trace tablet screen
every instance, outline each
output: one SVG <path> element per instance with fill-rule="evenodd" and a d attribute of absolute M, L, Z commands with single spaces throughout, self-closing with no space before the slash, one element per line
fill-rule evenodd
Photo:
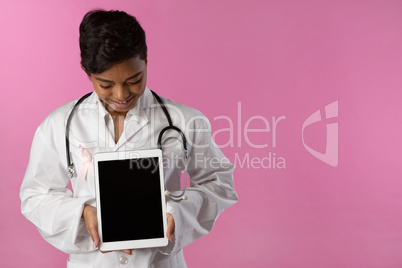
<path fill-rule="evenodd" d="M 146 158 L 115 160 L 99 161 L 98 165 L 99 175 L 99 188 L 102 226 L 103 242 L 109 242 L 160 238 L 164 238 L 164 232 L 161 195 L 160 177 L 158 157 L 146 157 Z"/>

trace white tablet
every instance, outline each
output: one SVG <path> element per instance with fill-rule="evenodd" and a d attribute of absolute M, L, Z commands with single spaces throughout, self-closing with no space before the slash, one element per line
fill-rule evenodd
<path fill-rule="evenodd" d="M 103 251 L 142 248 L 167 246 L 168 242 L 166 235 L 167 228 L 162 157 L 162 152 L 158 149 L 150 150 L 100 153 L 94 154 L 96 194 L 98 225 L 98 230 L 101 242 L 99 248 Z"/>

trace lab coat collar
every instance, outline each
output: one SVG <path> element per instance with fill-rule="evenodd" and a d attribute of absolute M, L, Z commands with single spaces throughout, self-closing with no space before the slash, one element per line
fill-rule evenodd
<path fill-rule="evenodd" d="M 131 109 L 127 112 L 127 117 L 131 117 L 133 115 L 137 115 L 141 114 L 141 110 L 151 107 L 152 107 L 153 101 L 153 96 L 149 88 L 147 87 L 146 87 L 144 92 L 137 102 L 136 106 Z M 98 106 L 98 111 L 100 115 L 104 118 L 105 116 L 110 115 L 110 114 L 106 109 L 96 93 L 95 92 L 90 96 L 95 98 L 94 99 L 94 100 Z"/>
<path fill-rule="evenodd" d="M 148 107 L 150 101 L 152 101 L 152 94 L 147 86 L 144 92 L 137 102 L 136 106 L 129 110 L 126 116 L 128 121 L 125 124 L 125 128 L 117 144 L 115 149 L 116 151 L 124 145 L 125 145 L 127 141 L 132 140 L 137 140 L 135 139 L 131 139 L 131 137 L 137 134 L 148 122 L 148 118 L 147 113 L 143 110 Z M 134 145 L 130 142 L 130 148 Z"/>
<path fill-rule="evenodd" d="M 97 108 L 100 132 L 98 133 L 104 133 L 106 143 L 116 151 L 120 148 L 134 135 L 139 131 L 147 124 L 149 120 L 147 114 L 144 110 L 145 109 L 152 107 L 153 101 L 153 96 L 149 88 L 147 86 L 144 92 L 137 102 L 137 103 L 133 108 L 129 110 L 126 116 L 128 120 L 125 125 L 125 129 L 120 138 L 117 144 L 114 141 L 113 137 L 109 131 L 105 123 L 105 117 L 110 115 L 99 98 L 95 91 L 88 99 L 88 103 L 96 104 Z"/>

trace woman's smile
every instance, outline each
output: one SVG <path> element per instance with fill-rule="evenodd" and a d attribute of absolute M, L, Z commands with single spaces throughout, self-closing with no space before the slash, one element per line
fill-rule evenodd
<path fill-rule="evenodd" d="M 133 100 L 134 99 L 134 95 L 133 95 L 127 99 L 123 101 L 114 100 L 109 98 L 107 99 L 112 103 L 107 103 L 110 105 L 115 105 L 119 108 L 124 108 L 129 106 Z"/>

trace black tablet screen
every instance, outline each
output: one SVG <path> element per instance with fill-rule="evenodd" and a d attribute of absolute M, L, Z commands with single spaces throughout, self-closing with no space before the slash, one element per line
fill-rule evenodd
<path fill-rule="evenodd" d="M 99 161 L 98 165 L 99 173 L 99 185 L 101 212 L 103 242 L 110 242 L 158 238 L 164 238 L 163 227 L 163 220 L 161 202 L 161 193 L 158 157 L 151 157 L 147 158 L 122 160 Z"/>

